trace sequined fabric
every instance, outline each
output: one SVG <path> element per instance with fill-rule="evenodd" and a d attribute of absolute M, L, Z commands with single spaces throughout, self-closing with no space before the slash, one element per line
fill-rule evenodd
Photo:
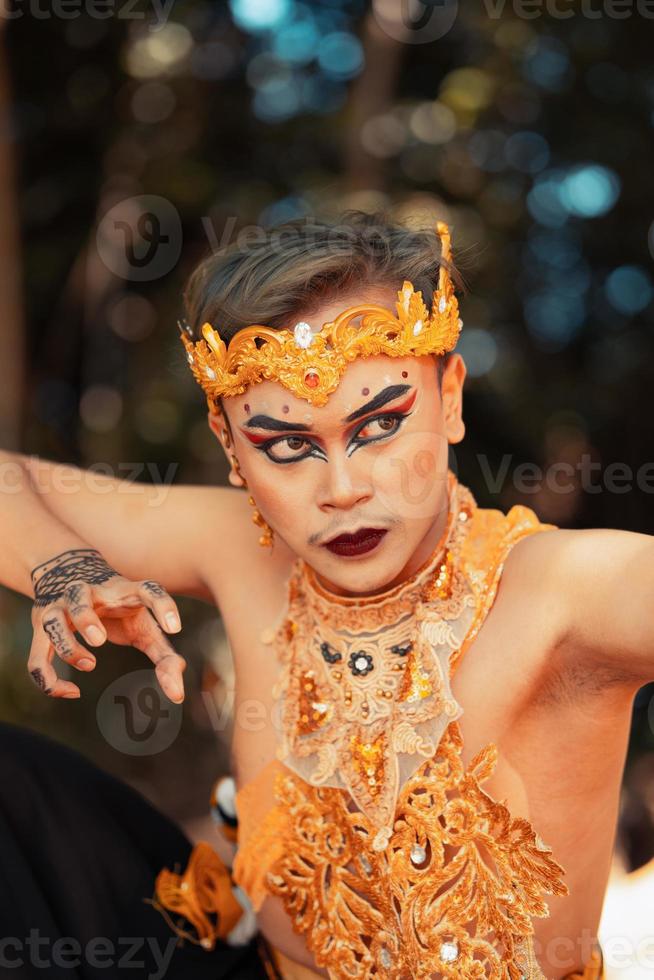
<path fill-rule="evenodd" d="M 262 939 L 260 947 L 260 954 L 270 980 L 319 980 L 321 974 L 289 958 L 281 950 Z M 604 971 L 602 948 L 598 945 L 581 971 L 574 971 L 567 974 L 560 980 L 605 980 L 606 975 Z"/>
<path fill-rule="evenodd" d="M 461 756 L 463 741 L 457 718 L 464 712 L 451 695 L 449 680 L 491 607 L 509 549 L 524 536 L 548 529 L 528 507 L 514 506 L 508 513 L 478 508 L 471 493 L 450 475 L 451 507 L 444 552 L 435 556 L 434 567 L 396 594 L 352 604 L 312 590 L 306 571 L 290 580 L 288 614 L 272 638 L 280 660 L 279 698 L 283 706 L 284 729 L 278 757 L 238 792 L 239 844 L 232 875 L 259 908 L 267 893 L 280 897 L 296 932 L 302 935 L 317 964 L 335 979 L 378 977 L 393 980 L 475 977 L 545 980 L 533 953 L 533 918 L 550 914 L 544 895 L 568 895 L 563 869 L 527 819 L 514 816 L 482 788 L 497 764 L 498 748 L 491 741 L 464 767 Z M 392 685 L 386 667 L 409 655 L 397 652 L 409 644 L 417 659 L 416 679 L 424 685 L 404 682 L 408 669 Z M 265 783 L 274 789 L 275 805 L 263 815 L 256 807 Z M 366 654 L 385 680 L 367 689 Z M 371 793 L 365 779 L 374 777 L 379 792 Z M 401 697 L 408 689 L 418 695 L 412 702 Z M 403 618 L 403 601 L 409 602 L 409 618 Z M 375 629 L 378 642 L 365 645 Z M 371 746 L 363 757 L 359 747 Z"/>
<path fill-rule="evenodd" d="M 459 647 L 474 617 L 476 603 L 473 590 L 462 572 L 461 561 L 475 504 L 471 494 L 449 475 L 447 524 L 430 559 L 406 583 L 375 598 L 350 601 L 328 596 L 317 583 L 311 569 L 299 561 L 289 583 L 288 614 L 278 630 L 269 638 L 282 669 L 272 695 L 280 701 L 281 735 L 277 758 L 312 785 L 343 789 L 376 828 L 372 846 L 383 849 L 390 837 L 400 787 L 424 761 L 432 757 L 446 725 L 463 714 L 450 689 L 448 664 L 453 651 Z"/>

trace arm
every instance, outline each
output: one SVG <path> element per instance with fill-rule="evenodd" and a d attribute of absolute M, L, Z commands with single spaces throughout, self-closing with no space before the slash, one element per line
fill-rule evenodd
<path fill-rule="evenodd" d="M 112 554 L 120 559 L 120 551 L 112 543 L 117 536 L 129 554 L 129 543 L 123 533 L 109 534 L 101 513 L 95 513 L 98 504 L 89 486 L 82 490 L 81 471 L 67 467 L 68 475 L 78 479 L 66 485 L 69 492 L 61 509 L 70 514 L 72 527 L 43 502 L 59 499 L 53 478 L 46 486 L 47 493 L 41 494 L 34 488 L 32 475 L 21 454 L 0 452 L 0 534 L 4 546 L 0 551 L 0 583 L 34 598 L 32 621 L 35 630 L 27 666 L 34 681 L 47 694 L 57 697 L 79 697 L 77 685 L 57 678 L 53 665 L 54 654 L 80 671 L 94 668 L 96 658 L 75 638 L 76 631 L 95 647 L 107 640 L 132 645 L 145 652 L 154 664 L 164 691 L 175 701 L 183 698 L 181 678 L 185 665 L 161 631 L 176 632 L 181 628 L 175 603 L 158 582 L 146 579 L 145 572 L 132 582 L 81 531 L 98 527 Z M 147 535 L 147 528 L 127 528 L 142 545 Z M 94 505 L 95 520 L 89 520 L 89 503 Z M 52 478 L 56 468 L 47 463 L 47 472 Z M 101 489 L 107 492 L 106 477 Z"/>
<path fill-rule="evenodd" d="M 654 539 L 651 535 L 610 529 L 593 528 L 586 530 L 558 530 L 536 535 L 524 543 L 525 573 L 535 589 L 548 591 L 553 618 L 557 621 L 558 651 L 561 666 L 568 669 L 580 683 L 585 675 L 634 691 L 654 678 Z"/>
<path fill-rule="evenodd" d="M 35 597 L 31 576 L 31 570 L 56 554 L 72 549 L 88 548 L 88 542 L 52 515 L 42 503 L 31 485 L 29 473 L 23 464 L 19 454 L 2 451 L 0 457 L 0 538 L 4 544 L 0 551 L 0 583 L 27 596 Z"/>
<path fill-rule="evenodd" d="M 167 591 L 213 602 L 215 598 L 208 584 L 210 548 L 215 552 L 217 536 L 223 543 L 223 554 L 234 534 L 233 512 L 237 501 L 242 510 L 242 495 L 239 491 L 221 487 L 141 483 L 109 476 L 68 464 L 52 462 L 36 456 L 0 453 L 0 465 L 4 466 L 11 457 L 13 465 L 20 464 L 29 476 L 34 495 L 25 506 L 32 514 L 36 513 L 34 500 L 39 500 L 41 514 L 48 514 L 66 527 L 70 535 L 97 549 L 107 561 L 126 577 L 135 580 L 154 576 Z M 16 573 L 0 565 L 0 581 L 25 592 L 26 579 L 16 582 Z M 53 524 L 45 537 L 45 558 L 55 553 L 56 539 L 51 537 Z M 15 501 L 10 495 L 11 506 L 15 514 Z M 1 483 L 3 490 L 9 481 L 5 478 Z"/>
<path fill-rule="evenodd" d="M 654 616 L 652 612 L 654 593 L 654 537 L 646 534 L 613 529 L 585 529 L 581 530 L 558 530 L 551 535 L 555 549 L 554 561 L 550 563 L 550 573 L 559 584 L 565 607 L 564 655 L 591 671 L 601 668 L 618 683 L 635 690 L 654 678 Z"/>

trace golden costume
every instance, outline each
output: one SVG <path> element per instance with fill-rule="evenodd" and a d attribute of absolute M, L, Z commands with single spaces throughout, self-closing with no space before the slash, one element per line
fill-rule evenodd
<path fill-rule="evenodd" d="M 539 521 L 532 509 L 516 504 L 507 513 L 478 507 L 470 491 L 448 472 L 450 508 L 444 537 L 426 563 L 402 585 L 376 596 L 343 598 L 324 591 L 310 568 L 299 558 L 288 583 L 288 602 L 280 626 L 263 634 L 279 661 L 279 680 L 273 693 L 282 708 L 278 756 L 237 791 L 238 850 L 230 873 L 258 911 L 268 893 L 280 897 L 296 932 L 303 935 L 316 963 L 332 978 L 498 978 L 546 980 L 534 956 L 532 918 L 550 914 L 544 895 L 568 895 L 563 869 L 527 819 L 512 816 L 506 805 L 487 794 L 482 785 L 495 768 L 498 750 L 491 741 L 465 767 L 461 758 L 463 740 L 457 720 L 465 709 L 452 696 L 450 680 L 491 608 L 508 552 L 522 537 L 554 527 Z M 218 925 L 205 915 L 203 937 L 226 936 L 240 907 L 224 893 L 224 867 L 208 861 L 200 874 L 177 876 L 164 872 L 158 888 L 160 904 L 186 916 L 197 901 L 197 882 L 213 882 L 204 910 L 218 913 Z M 267 944 L 272 966 L 286 980 L 318 976 Z M 599 948 L 582 974 L 569 974 L 589 980 L 603 976 Z"/>
<path fill-rule="evenodd" d="M 268 895 L 277 898 L 319 967 L 333 980 L 465 978 L 546 980 L 534 954 L 532 919 L 550 914 L 544 895 L 568 895 L 563 869 L 527 818 L 513 817 L 505 802 L 494 799 L 482 788 L 497 764 L 498 747 L 491 741 L 465 766 L 462 760 L 463 739 L 458 720 L 465 710 L 452 695 L 451 679 L 491 608 L 509 550 L 523 537 L 549 529 L 530 508 L 516 504 L 508 513 L 478 507 L 472 493 L 447 471 L 447 525 L 433 553 L 411 577 L 396 587 L 374 596 L 340 597 L 326 591 L 304 560 L 297 558 L 288 582 L 287 603 L 281 621 L 261 635 L 279 669 L 272 693 L 279 711 L 277 755 L 235 793 L 237 849 L 230 879 L 247 895 L 256 913 Z M 204 324 L 199 342 L 185 325 L 181 335 L 194 376 L 205 391 L 210 409 L 219 413 L 219 398 L 241 393 L 264 379 L 273 380 L 315 405 L 324 404 L 350 362 L 361 355 L 439 355 L 454 348 L 462 325 L 446 265 L 450 258 L 448 225 L 437 223 L 444 261 L 430 311 L 409 281 L 398 291 L 397 318 L 383 307 L 354 306 L 316 332 L 304 321 L 280 332 L 256 324 L 239 331 L 227 346 L 209 323 Z M 183 875 L 163 870 L 156 881 L 156 906 L 179 917 L 175 930 L 209 947 L 228 937 L 242 913 L 221 860 L 202 841 Z M 319 974 L 296 963 L 262 937 L 261 951 L 270 976 L 306 980 Z M 603 976 L 599 946 L 581 974 L 569 974 L 591 980 Z"/>

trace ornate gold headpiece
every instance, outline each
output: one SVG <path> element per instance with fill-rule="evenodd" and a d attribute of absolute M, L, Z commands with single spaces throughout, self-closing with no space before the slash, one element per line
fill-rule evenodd
<path fill-rule="evenodd" d="M 411 282 L 406 279 L 397 294 L 397 318 L 384 306 L 362 304 L 349 308 L 314 332 L 308 323 L 300 322 L 291 330 L 254 325 L 243 328 L 236 333 L 227 346 L 209 322 L 202 325 L 203 338 L 194 343 L 185 331 L 191 331 L 186 324 L 180 323 L 181 336 L 193 374 L 205 392 L 210 409 L 218 398 L 241 394 L 252 384 L 266 380 L 278 381 L 294 394 L 317 406 L 325 405 L 329 394 L 336 389 L 348 364 L 358 357 L 380 354 L 395 356 L 439 355 L 454 349 L 462 326 L 452 280 L 443 264 L 439 271 L 439 287 L 434 293 L 431 312 L 427 310 L 420 291 L 415 291 Z M 447 261 L 451 257 L 449 228 L 445 222 L 438 221 L 437 231 L 441 240 L 441 255 Z M 358 316 L 363 319 L 358 327 L 351 324 Z M 257 348 L 257 340 L 265 341 Z"/>

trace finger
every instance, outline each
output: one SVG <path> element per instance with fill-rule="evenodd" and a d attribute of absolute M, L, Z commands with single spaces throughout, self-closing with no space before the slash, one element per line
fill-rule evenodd
<path fill-rule="evenodd" d="M 27 664 L 27 668 L 34 683 L 44 694 L 57 698 L 80 698 L 80 690 L 75 684 L 58 678 L 52 663 L 54 651 L 46 633 L 38 627 L 34 633 Z"/>
<path fill-rule="evenodd" d="M 179 632 L 181 628 L 181 621 L 176 603 L 169 594 L 158 582 L 151 580 L 145 580 L 138 586 L 138 593 L 141 597 L 143 602 L 152 612 L 161 627 L 169 632 Z"/>
<path fill-rule="evenodd" d="M 65 608 L 55 604 L 47 606 L 43 614 L 41 625 L 56 653 L 64 662 L 69 663 L 81 670 L 90 670 L 95 667 L 96 661 L 92 653 L 77 641 L 67 621 Z"/>
<path fill-rule="evenodd" d="M 163 691 L 174 703 L 180 703 L 184 698 L 184 688 L 182 675 L 187 665 L 185 659 L 175 651 L 152 616 L 148 612 L 143 628 L 139 635 L 133 641 L 135 647 L 145 653 L 154 665 L 156 674 Z"/>
<path fill-rule="evenodd" d="M 70 582 L 64 590 L 62 598 L 66 612 L 76 631 L 80 632 L 88 642 L 95 646 L 100 645 L 106 641 L 107 635 L 101 620 L 95 611 L 93 603 L 93 594 L 90 584 L 83 582 Z"/>

